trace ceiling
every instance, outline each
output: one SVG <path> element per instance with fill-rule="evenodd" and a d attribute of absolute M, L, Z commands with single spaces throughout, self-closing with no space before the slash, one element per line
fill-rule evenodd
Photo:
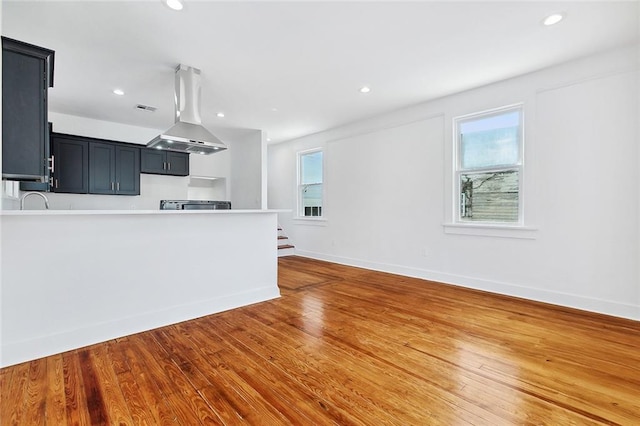
<path fill-rule="evenodd" d="M 193 66 L 202 70 L 202 102 L 203 124 L 215 133 L 216 128 L 264 130 L 273 143 L 288 140 L 511 77 L 637 41 L 639 14 L 637 1 L 542 2 L 538 1 L 439 1 L 386 2 L 236 1 L 231 2 L 186 0 L 182 12 L 173 11 L 159 0 L 116 1 L 6 1 L 2 1 L 2 35 L 55 50 L 55 86 L 50 91 L 50 111 L 165 130 L 173 124 L 174 68 L 179 64 Z M 540 22 L 553 12 L 564 12 L 567 18 L 555 26 L 545 27 Z M 136 103 L 156 107 L 156 113 L 135 110 Z M 126 91 L 123 97 L 111 93 L 116 87 Z M 371 87 L 371 93 L 360 93 L 359 88 L 365 85 Z"/>

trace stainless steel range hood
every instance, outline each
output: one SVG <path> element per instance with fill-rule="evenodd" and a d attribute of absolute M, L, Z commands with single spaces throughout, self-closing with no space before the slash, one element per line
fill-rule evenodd
<path fill-rule="evenodd" d="M 200 69 L 180 65 L 176 68 L 175 79 L 175 125 L 149 142 L 146 147 L 201 154 L 212 154 L 227 149 L 226 145 L 203 126 L 200 113 L 201 89 Z"/>

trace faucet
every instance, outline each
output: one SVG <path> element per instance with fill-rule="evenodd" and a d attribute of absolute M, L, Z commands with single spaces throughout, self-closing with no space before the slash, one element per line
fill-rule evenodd
<path fill-rule="evenodd" d="M 48 199 L 43 193 L 39 192 L 27 192 L 21 197 L 20 202 L 20 210 L 24 210 L 24 201 L 28 196 L 33 195 L 37 195 L 43 198 L 45 203 L 45 208 L 49 210 L 49 204 Z"/>

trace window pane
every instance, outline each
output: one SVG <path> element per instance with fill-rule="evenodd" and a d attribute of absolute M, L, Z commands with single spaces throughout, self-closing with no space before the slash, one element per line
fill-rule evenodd
<path fill-rule="evenodd" d="M 311 185 L 303 185 L 301 189 L 301 193 L 302 209 L 304 216 L 321 216 L 322 196 L 322 184 L 313 184 Z"/>
<path fill-rule="evenodd" d="M 321 151 L 301 155 L 300 159 L 301 161 L 301 170 L 300 183 L 305 184 L 320 183 L 323 181 L 322 172 L 322 166 L 323 152 Z"/>
<path fill-rule="evenodd" d="M 304 210 L 304 216 L 315 216 L 320 217 L 321 215 L 321 207 L 317 206 L 318 207 L 305 207 Z"/>
<path fill-rule="evenodd" d="M 512 111 L 507 113 L 470 120 L 459 123 L 461 163 L 461 168 L 465 169 L 489 167 L 504 165 L 517 164 L 519 159 L 519 146 L 520 128 L 519 121 L 520 111 Z"/>
<path fill-rule="evenodd" d="M 468 173 L 460 175 L 460 217 L 462 221 L 518 222 L 519 188 L 519 178 L 517 169 L 490 173 Z"/>

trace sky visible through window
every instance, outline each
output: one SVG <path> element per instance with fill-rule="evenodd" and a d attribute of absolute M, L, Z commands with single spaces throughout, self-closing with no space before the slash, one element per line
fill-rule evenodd
<path fill-rule="evenodd" d="M 459 122 L 459 129 L 462 138 L 461 143 L 461 168 L 466 169 L 490 167 L 517 163 L 519 156 L 519 134 L 520 114 L 519 110 L 500 114 Z"/>
<path fill-rule="evenodd" d="M 304 154 L 301 157 L 301 184 L 305 184 L 322 183 L 322 166 L 323 152 L 319 151 L 314 153 Z"/>

